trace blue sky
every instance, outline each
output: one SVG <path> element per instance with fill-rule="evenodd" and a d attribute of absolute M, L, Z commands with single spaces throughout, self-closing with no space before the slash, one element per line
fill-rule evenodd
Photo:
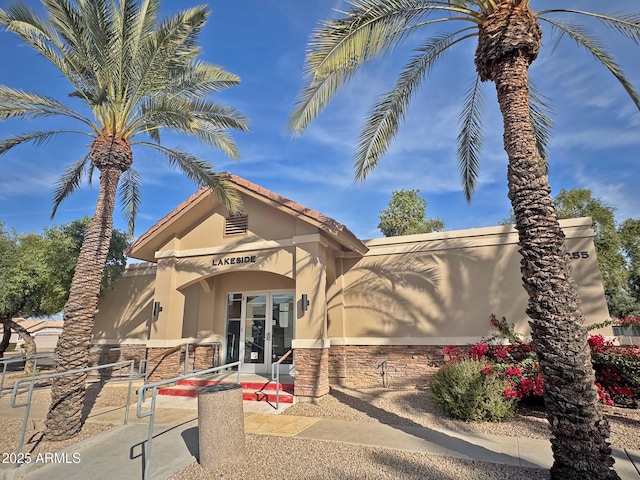
<path fill-rule="evenodd" d="M 502 147 L 502 125 L 492 84 L 485 85 L 487 108 L 485 114 L 485 139 L 479 186 L 471 204 L 466 204 L 457 173 L 455 142 L 461 100 L 473 75 L 474 40 L 456 47 L 426 79 L 393 146 L 365 183 L 353 182 L 352 156 L 363 117 L 378 95 L 388 90 L 412 46 L 411 42 L 394 57 L 372 63 L 351 82 L 303 135 L 295 140 L 286 131 L 287 118 L 303 82 L 302 74 L 307 38 L 319 21 L 335 15 L 334 8 L 346 8 L 342 0 L 216 0 L 207 2 L 213 13 L 201 38 L 204 59 L 240 76 L 242 83 L 216 97 L 240 110 L 251 119 L 251 133 L 232 133 L 243 157 L 236 164 L 219 152 L 183 137 L 165 138 L 166 145 L 181 146 L 210 161 L 221 171 L 231 172 L 342 222 L 362 239 L 380 237 L 378 212 L 387 206 L 393 190 L 417 189 L 428 202 L 427 215 L 445 220 L 447 230 L 496 225 L 509 215 L 506 179 L 506 155 Z M 555 49 L 549 29 L 544 31 L 544 46 L 530 73 L 533 81 L 555 106 L 555 125 L 550 152 L 550 181 L 554 196 L 561 188 L 587 187 L 615 209 L 618 220 L 640 217 L 640 197 L 637 186 L 640 170 L 637 151 L 640 144 L 640 114 L 611 74 L 566 38 Z M 49 218 L 53 185 L 66 166 L 86 154 L 87 137 L 68 135 L 39 147 L 19 146 L 0 158 L 0 220 L 20 232 L 35 231 L 93 213 L 97 189 L 87 185 L 63 204 L 52 222 Z M 134 233 L 138 236 L 197 189 L 150 151 L 134 151 L 134 166 L 144 177 L 143 202 Z M 40 93 L 65 101 L 70 89 L 57 71 L 12 35 L 0 31 L 0 84 Z M 596 24 L 592 25 L 616 55 L 629 79 L 640 89 L 640 48 Z M 51 119 L 34 122 L 11 120 L 0 123 L 0 137 L 52 126 Z M 573 0 L 559 1 L 531 0 L 533 9 L 584 7 L 585 1 Z M 203 3 L 190 0 L 164 1 L 166 12 Z M 615 0 L 615 12 L 638 10 L 637 0 Z M 115 226 L 124 230 L 127 224 L 116 211 Z M 6 8 L 11 2 L 0 0 L 0 8 Z M 40 3 L 32 0 L 26 2 L 37 8 Z"/>

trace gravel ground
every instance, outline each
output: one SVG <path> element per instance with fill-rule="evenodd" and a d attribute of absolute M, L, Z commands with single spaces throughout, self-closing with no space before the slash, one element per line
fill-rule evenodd
<path fill-rule="evenodd" d="M 542 439 L 548 439 L 550 435 L 548 424 L 544 412 L 535 408 L 523 408 L 508 422 L 495 423 L 489 422 L 467 422 L 454 420 L 444 417 L 431 397 L 426 387 L 410 389 L 391 389 L 377 388 L 360 390 L 337 387 L 332 387 L 331 394 L 324 397 L 316 404 L 310 403 L 298 403 L 285 410 L 284 414 L 338 419 L 365 422 L 378 422 L 386 424 L 405 426 L 421 426 L 430 428 Z M 616 447 L 640 450 L 640 410 L 611 407 L 605 407 L 604 412 L 611 426 L 611 444 Z"/>
<path fill-rule="evenodd" d="M 290 438 L 248 435 L 246 441 L 246 461 L 233 465 L 227 465 L 213 472 L 202 469 L 198 463 L 193 463 L 168 479 L 173 480 L 199 480 L 210 479 L 243 480 L 254 478 L 274 480 L 307 479 L 312 480 L 345 480 L 368 479 L 413 480 L 417 479 L 434 480 L 537 480 L 550 479 L 548 471 L 537 469 L 527 469 L 409 452 L 336 443 L 305 440 Z"/>
<path fill-rule="evenodd" d="M 32 458 L 39 453 L 50 453 L 57 452 L 65 448 L 103 432 L 113 427 L 113 425 L 106 424 L 90 423 L 85 424 L 79 434 L 75 437 L 71 439 L 59 442 L 53 442 L 43 439 L 43 433 L 45 429 L 44 421 L 40 420 L 28 420 L 22 453 L 30 453 Z M 19 435 L 22 427 L 22 419 L 7 418 L 3 418 L 0 439 L 0 451 L 3 455 L 5 461 L 4 454 L 16 453 L 19 439 Z"/>
<path fill-rule="evenodd" d="M 412 479 L 416 478 L 446 480 L 462 479 L 501 480 L 545 480 L 550 477 L 547 470 L 529 469 L 430 455 L 337 443 L 312 441 L 293 438 L 246 435 L 246 460 L 239 464 L 226 466 L 214 472 L 205 471 L 195 462 L 170 478 L 174 480 L 189 480 L 212 479 L 243 480 L 254 477 L 273 479 Z M 425 388 L 401 389 L 353 389 L 332 387 L 331 394 L 324 397 L 317 403 L 296 403 L 282 414 L 330 418 L 362 422 L 375 422 L 405 426 L 422 426 L 432 428 L 536 438 L 548 438 L 549 432 L 544 414 L 536 409 L 521 410 L 510 422 L 498 423 L 453 421 L 442 416 Z M 640 411 L 608 407 L 605 411 L 611 425 L 613 446 L 640 449 Z M 109 429 L 112 425 L 87 423 L 78 437 L 66 442 L 48 442 L 42 439 L 44 422 L 30 420 L 24 451 L 34 453 L 56 451 Z M 86 406 L 123 406 L 126 398 L 126 382 L 102 387 L 96 385 L 89 387 Z M 0 452 L 15 452 L 21 420 L 3 419 Z M 49 403 L 49 392 L 44 390 L 34 393 L 33 403 Z M 130 401 L 135 402 L 135 394 Z"/>
<path fill-rule="evenodd" d="M 40 453 L 55 452 L 96 435 L 117 425 L 96 423 L 90 422 L 85 424 L 79 434 L 73 438 L 62 442 L 54 442 L 43 439 L 45 428 L 44 421 L 30 419 L 27 424 L 23 449 L 23 453 L 31 453 L 32 457 Z M 96 384 L 88 385 L 84 411 L 88 412 L 94 407 L 123 407 L 126 402 L 128 384 L 124 381 L 108 386 L 103 386 Z M 15 453 L 17 447 L 23 419 L 3 418 L 0 430 L 0 453 Z M 32 404 L 50 404 L 50 389 L 36 390 L 32 396 Z M 135 402 L 137 398 L 135 394 L 136 385 L 132 388 L 131 403 Z M 25 395 L 18 398 L 19 403 L 25 400 Z M 1 400 L 8 401 L 8 395 Z M 10 386 L 10 377 L 6 383 Z"/>
<path fill-rule="evenodd" d="M 239 464 L 226 466 L 214 472 L 204 470 L 195 462 L 170 478 L 174 480 L 195 480 L 212 479 L 241 480 L 254 477 L 273 479 L 417 479 L 452 480 L 456 479 L 505 480 L 545 480 L 550 478 L 547 470 L 522 468 L 393 450 L 326 442 L 321 442 L 290 438 L 247 435 L 246 460 Z M 360 390 L 332 387 L 331 394 L 324 397 L 317 403 L 298 403 L 284 411 L 284 415 L 312 416 L 362 422 L 377 422 L 394 425 L 423 427 L 534 438 L 549 438 L 549 432 L 543 412 L 532 408 L 524 409 L 509 422 L 500 423 L 455 421 L 442 417 L 425 387 L 399 390 L 378 388 Z M 612 427 L 613 446 L 640 449 L 640 411 L 607 407 L 606 412 Z"/>

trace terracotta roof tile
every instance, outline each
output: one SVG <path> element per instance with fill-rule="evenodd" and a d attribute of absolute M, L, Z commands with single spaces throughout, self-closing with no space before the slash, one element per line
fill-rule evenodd
<path fill-rule="evenodd" d="M 320 228 L 333 234 L 342 233 L 351 239 L 358 247 L 367 250 L 367 248 L 347 227 L 331 218 L 280 195 L 261 186 L 253 183 L 241 177 L 228 173 L 224 173 L 220 175 L 230 182 L 252 193 L 270 200 L 297 213 L 316 221 L 320 224 Z M 207 187 L 202 187 L 149 229 L 128 247 L 127 255 L 136 247 L 151 237 L 160 230 L 194 202 L 211 190 Z"/>
<path fill-rule="evenodd" d="M 252 192 L 269 199 L 279 204 L 305 216 L 312 218 L 331 230 L 342 231 L 348 231 L 347 227 L 340 223 L 316 211 L 278 194 L 265 188 L 240 177 L 230 174 L 225 174 L 225 178 L 229 181 L 243 187 Z"/>

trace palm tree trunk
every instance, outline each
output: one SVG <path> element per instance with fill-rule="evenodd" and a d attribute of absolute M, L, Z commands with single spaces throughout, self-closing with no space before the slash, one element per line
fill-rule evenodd
<path fill-rule="evenodd" d="M 72 370 L 86 368 L 89 364 L 89 354 L 92 332 L 103 272 L 107 256 L 113 228 L 113 212 L 118 182 L 122 172 L 121 167 L 102 167 L 100 175 L 100 188 L 95 214 L 90 223 L 84 238 L 71 286 L 69 298 L 64 309 L 64 326 L 56 348 L 57 355 L 54 365 L 56 371 Z M 51 405 L 46 420 L 47 438 L 54 440 L 63 440 L 73 436 L 82 428 L 82 412 L 85 394 L 86 373 L 56 377 L 52 386 Z"/>
<path fill-rule="evenodd" d="M 565 254 L 563 233 L 560 228 L 550 194 L 546 162 L 536 153 L 536 140 L 529 116 L 528 93 L 528 69 L 531 59 L 517 53 L 503 58 L 492 74 L 504 123 L 504 144 L 509 160 L 508 170 L 509 196 L 514 210 L 522 255 L 521 268 L 525 288 L 529 296 L 527 313 L 531 319 L 532 334 L 546 388 L 545 401 L 551 426 L 554 463 L 551 469 L 551 479 L 574 480 L 599 480 L 620 478 L 612 468 L 613 462 L 609 441 L 609 426 L 600 411 L 594 376 L 577 286 L 571 275 L 569 261 Z"/>

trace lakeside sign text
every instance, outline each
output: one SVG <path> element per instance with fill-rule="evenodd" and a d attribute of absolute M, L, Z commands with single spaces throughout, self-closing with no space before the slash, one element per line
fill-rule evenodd
<path fill-rule="evenodd" d="M 252 263 L 256 263 L 256 256 L 255 256 L 236 257 L 232 257 L 216 259 L 213 259 L 212 264 L 213 267 L 224 265 L 230 265 Z"/>

